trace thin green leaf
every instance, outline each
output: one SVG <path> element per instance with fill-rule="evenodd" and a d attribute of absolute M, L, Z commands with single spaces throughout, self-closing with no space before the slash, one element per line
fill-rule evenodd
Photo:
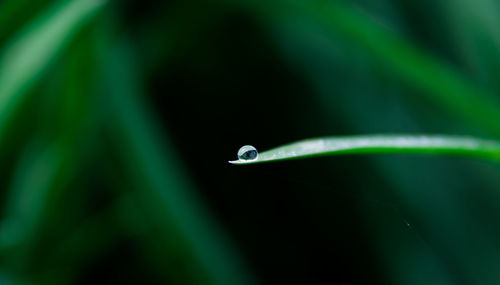
<path fill-rule="evenodd" d="M 164 264 L 172 259 L 186 268 L 185 272 L 171 271 L 171 276 L 179 275 L 194 284 L 254 284 L 253 279 L 228 239 L 210 215 L 209 211 L 197 195 L 174 151 L 169 145 L 166 136 L 155 123 L 147 104 L 142 98 L 144 94 L 141 78 L 136 71 L 140 69 L 135 60 L 136 58 L 133 47 L 124 41 L 114 49 L 110 57 L 107 95 L 112 106 L 112 121 L 115 127 L 116 147 L 123 158 L 129 173 L 127 178 L 131 185 L 137 184 L 133 193 L 138 208 L 143 208 L 148 221 L 140 221 L 141 225 L 150 223 L 159 229 L 156 235 L 147 235 L 147 245 L 152 249 L 151 256 L 158 255 Z M 130 215 L 126 213 L 124 220 L 130 226 Z M 162 264 L 162 271 L 167 271 Z"/>
<path fill-rule="evenodd" d="M 241 160 L 229 161 L 233 164 L 249 164 L 292 159 L 343 154 L 368 154 L 391 153 L 418 153 L 441 154 L 480 157 L 496 160 L 500 159 L 500 142 L 492 140 L 486 140 L 469 137 L 457 136 L 435 135 L 364 135 L 362 136 L 334 137 L 329 137 L 305 140 L 289 144 L 266 151 L 262 153 L 254 160 Z"/>
<path fill-rule="evenodd" d="M 466 77 L 455 68 L 445 62 L 413 44 L 402 36 L 388 29 L 351 5 L 338 1 L 311 1 L 290 0 L 268 3 L 252 2 L 261 14 L 273 25 L 281 25 L 295 22 L 306 19 L 319 24 L 332 36 L 344 36 L 348 41 L 365 50 L 367 54 L 377 60 L 381 66 L 398 77 L 413 85 L 416 89 L 421 91 L 420 95 L 467 121 L 472 123 L 492 135 L 500 138 L 500 125 L 496 123 L 500 118 L 500 101 L 487 89 Z"/>
<path fill-rule="evenodd" d="M 74 1 L 59 1 L 50 9 L 33 22 L 11 42 L 7 46 L 0 54 L 0 136 L 4 132 L 8 122 L 11 117 L 19 107 L 28 91 L 41 77 L 50 64 L 68 43 L 75 33 L 105 2 L 100 0 L 78 0 Z"/>

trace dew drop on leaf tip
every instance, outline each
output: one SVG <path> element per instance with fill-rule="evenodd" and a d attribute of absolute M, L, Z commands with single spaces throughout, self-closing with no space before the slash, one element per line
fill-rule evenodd
<path fill-rule="evenodd" d="M 258 152 L 256 148 L 250 145 L 246 145 L 242 147 L 241 147 L 238 152 L 238 159 L 244 161 L 251 161 L 256 160 L 258 156 Z"/>

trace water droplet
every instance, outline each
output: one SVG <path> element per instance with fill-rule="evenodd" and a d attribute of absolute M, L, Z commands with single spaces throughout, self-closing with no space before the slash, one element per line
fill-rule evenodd
<path fill-rule="evenodd" d="M 254 147 L 250 145 L 246 145 L 242 147 L 241 147 L 238 152 L 238 157 L 240 160 L 249 161 L 256 160 L 258 156 L 258 152 L 255 147 Z"/>
<path fill-rule="evenodd" d="M 412 226 L 405 218 L 404 222 L 405 226 L 409 229 L 412 229 Z"/>

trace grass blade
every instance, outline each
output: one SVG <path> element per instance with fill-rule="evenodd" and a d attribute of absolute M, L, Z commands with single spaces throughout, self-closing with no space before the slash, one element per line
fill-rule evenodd
<path fill-rule="evenodd" d="M 69 42 L 72 37 L 84 23 L 102 7 L 105 2 L 100 0 L 77 0 L 75 1 L 61 1 L 33 22 L 11 42 L 7 46 L 0 55 L 0 136 L 2 136 L 11 117 L 19 107 L 28 91 L 41 77 L 50 64 Z"/>
<path fill-rule="evenodd" d="M 341 1 L 307 1 L 293 0 L 291 1 L 281 1 L 277 4 L 257 4 L 260 14 L 264 16 L 263 19 L 268 19 L 270 25 L 285 25 L 303 20 L 308 20 L 324 27 L 327 36 L 342 36 L 354 45 L 361 48 L 371 57 L 377 60 L 379 66 L 415 87 L 422 97 L 450 112 L 475 125 L 482 130 L 496 137 L 500 137 L 500 126 L 496 123 L 500 117 L 500 102 L 491 91 L 478 84 L 447 63 L 415 45 L 402 36 L 386 28 L 370 18 L 354 7 Z"/>
<path fill-rule="evenodd" d="M 113 50 L 109 66 L 108 95 L 113 110 L 112 115 L 117 147 L 128 171 L 130 185 L 135 185 L 134 201 L 144 212 L 154 229 L 146 237 L 149 255 L 160 262 L 162 271 L 172 270 L 170 275 L 180 279 L 187 278 L 191 284 L 254 284 L 253 279 L 231 243 L 198 196 L 174 152 L 169 146 L 167 137 L 155 123 L 147 104 L 143 99 L 144 93 L 141 79 L 136 72 L 141 67 L 136 62 L 133 46 L 125 41 Z M 186 267 L 185 272 L 179 272 L 175 266 L 165 266 L 173 261 Z M 125 222 L 132 225 L 129 214 L 125 212 Z M 147 223 L 141 221 L 142 226 Z"/>
<path fill-rule="evenodd" d="M 266 151 L 260 154 L 257 159 L 249 161 L 241 160 L 229 161 L 233 164 L 249 164 L 292 159 L 343 154 L 366 154 L 389 153 L 418 153 L 443 154 L 480 157 L 492 159 L 496 160 L 500 159 L 500 142 L 461 136 L 431 135 L 366 135 L 364 136 L 329 137 L 305 140 L 289 144 Z"/>

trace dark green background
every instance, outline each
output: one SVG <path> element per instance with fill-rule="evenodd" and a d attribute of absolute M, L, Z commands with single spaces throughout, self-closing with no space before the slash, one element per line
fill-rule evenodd
<path fill-rule="evenodd" d="M 241 145 L 250 144 L 262 150 L 300 139 L 330 135 L 382 133 L 438 133 L 500 138 L 500 115 L 498 99 L 500 68 L 500 3 L 494 0 L 356 1 L 285 0 L 275 1 L 197 1 L 3 0 L 0 9 L 0 284 L 481 284 L 500 284 L 500 167 L 487 161 L 442 157 L 394 155 L 343 156 L 248 166 L 229 165 Z"/>

